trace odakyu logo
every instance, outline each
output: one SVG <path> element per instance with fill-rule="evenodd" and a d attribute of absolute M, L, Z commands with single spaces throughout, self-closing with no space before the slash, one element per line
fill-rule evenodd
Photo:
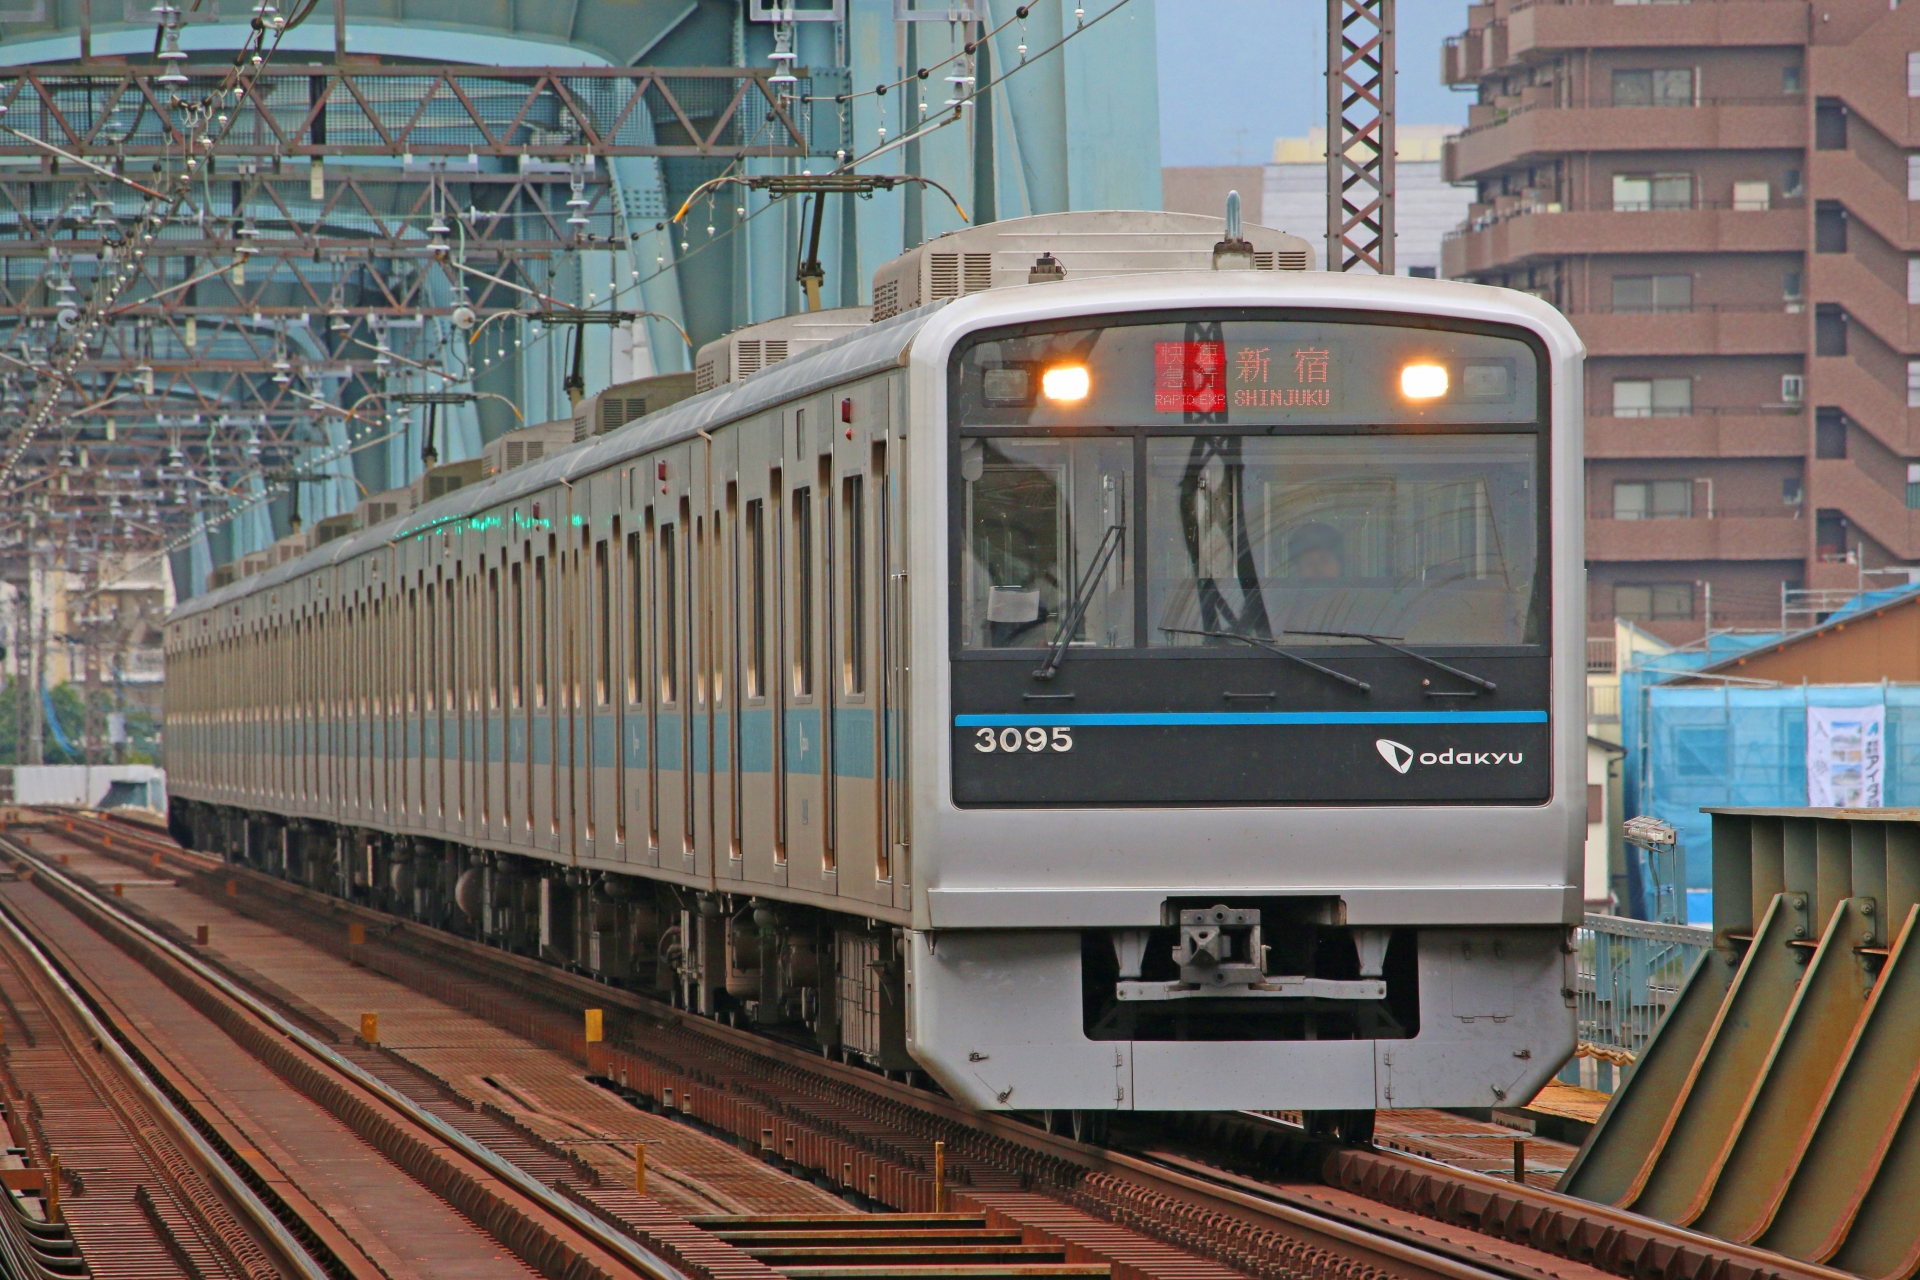
<path fill-rule="evenodd" d="M 1407 745 L 1390 739 L 1376 739 L 1375 747 L 1384 761 L 1399 774 L 1406 776 L 1416 761 L 1422 766 L 1447 766 L 1458 765 L 1477 766 L 1520 765 L 1523 761 L 1523 751 L 1480 752 L 1451 748 L 1438 752 L 1429 751 L 1419 752 Z"/>

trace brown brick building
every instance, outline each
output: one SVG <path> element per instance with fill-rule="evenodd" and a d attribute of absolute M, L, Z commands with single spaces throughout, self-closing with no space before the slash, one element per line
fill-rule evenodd
<path fill-rule="evenodd" d="M 1443 275 L 1532 290 L 1567 311 L 1587 343 L 1589 633 L 1608 636 L 1617 614 L 1675 641 L 1697 637 L 1705 627 L 1780 625 L 1784 588 L 1796 610 L 1866 587 L 1898 585 L 1920 553 L 1920 291 L 1920 6 L 1882 0 L 1698 0 L 1684 5 L 1500 1 L 1469 7 L 1466 32 L 1447 41 L 1442 74 L 1454 86 L 1479 90 L 1468 130 L 1447 146 L 1446 176 L 1478 185 L 1470 220 L 1444 245 Z"/>

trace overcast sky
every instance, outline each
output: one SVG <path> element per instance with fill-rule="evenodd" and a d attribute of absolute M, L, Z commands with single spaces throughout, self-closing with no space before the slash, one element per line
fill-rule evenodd
<path fill-rule="evenodd" d="M 1163 166 L 1253 164 L 1266 162 L 1276 137 L 1304 136 L 1311 126 L 1325 124 L 1325 0 L 1157 0 L 1162 156 Z M 1464 124 L 1471 95 L 1449 91 L 1439 83 L 1439 50 L 1444 37 L 1465 28 L 1467 4 L 1454 0 L 1403 0 L 1397 5 L 1398 109 L 1401 124 Z"/>

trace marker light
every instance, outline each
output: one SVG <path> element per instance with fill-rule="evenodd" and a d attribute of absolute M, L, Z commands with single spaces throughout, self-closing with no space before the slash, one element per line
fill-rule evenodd
<path fill-rule="evenodd" d="M 1405 367 L 1401 374 L 1401 388 L 1404 395 L 1410 399 L 1422 400 L 1438 398 L 1447 392 L 1449 383 L 1447 370 L 1443 366 L 1429 363 L 1415 363 Z"/>
<path fill-rule="evenodd" d="M 1085 399 L 1090 391 L 1090 375 L 1086 367 L 1078 365 L 1067 365 L 1046 369 L 1042 376 L 1042 391 L 1049 400 L 1063 402 L 1077 402 Z"/>

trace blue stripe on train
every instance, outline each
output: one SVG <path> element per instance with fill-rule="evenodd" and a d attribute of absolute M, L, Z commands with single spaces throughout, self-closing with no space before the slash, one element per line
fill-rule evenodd
<path fill-rule="evenodd" d="M 960 714 L 954 716 L 955 727 L 1110 727 L 1332 725 L 1434 725 L 1547 723 L 1549 713 L 1542 711 L 1427 712 L 1221 712 L 1030 714 Z"/>

